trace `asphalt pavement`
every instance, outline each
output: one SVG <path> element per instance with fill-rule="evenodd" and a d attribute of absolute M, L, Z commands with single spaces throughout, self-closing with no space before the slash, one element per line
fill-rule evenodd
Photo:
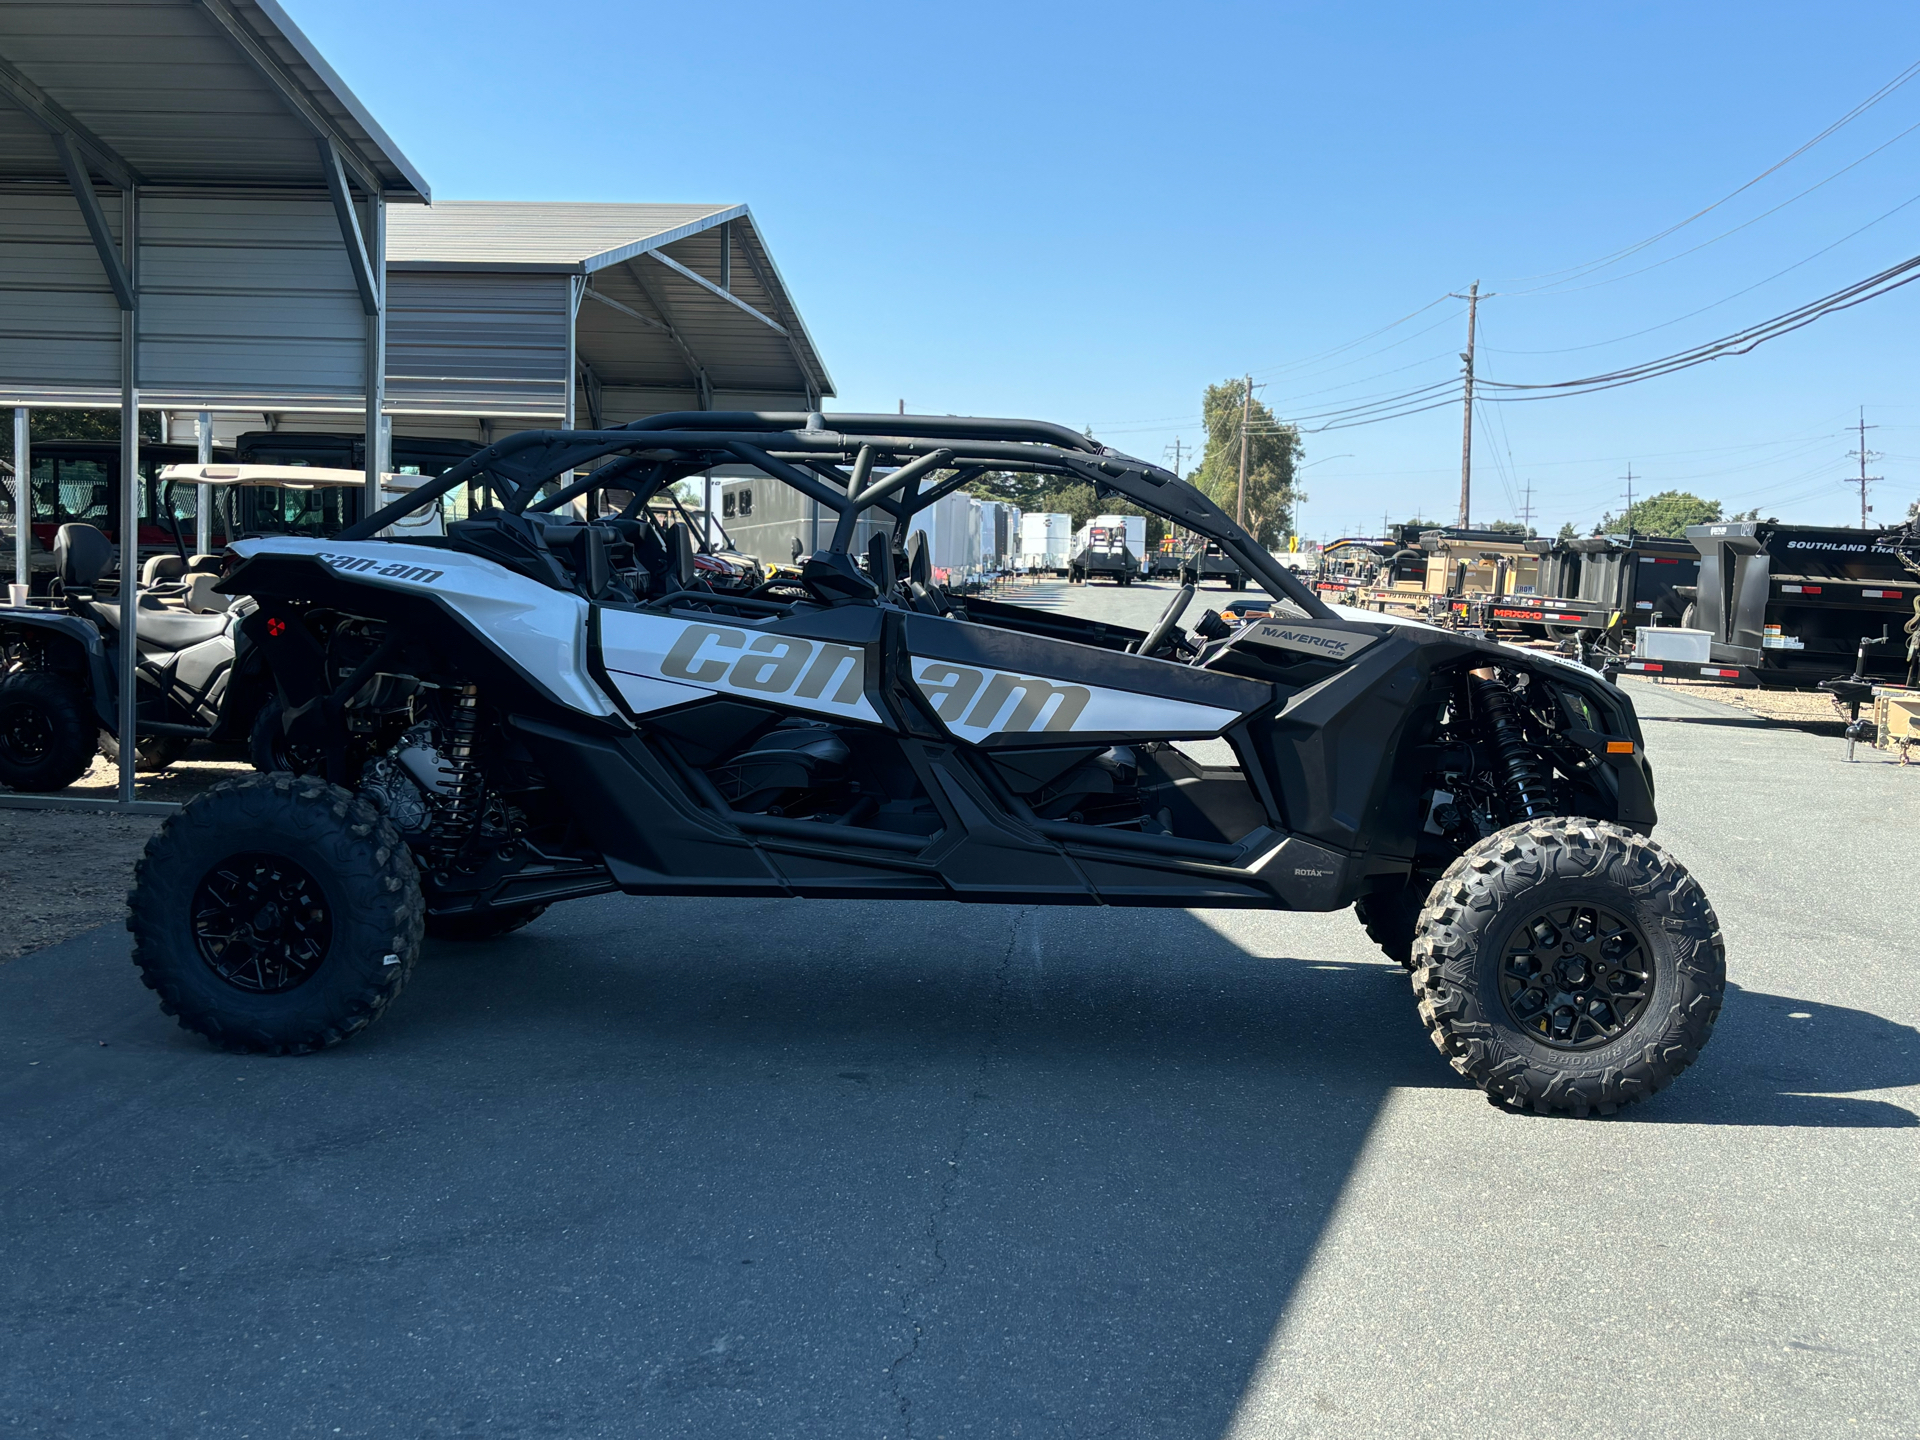
<path fill-rule="evenodd" d="M 0 967 L 0 1432 L 12 1435 L 1916 1435 L 1917 775 L 1876 758 L 1848 766 L 1840 743 L 1636 683 L 1664 814 L 1659 838 L 1700 877 L 1724 924 L 1732 983 L 1719 1030 L 1699 1064 L 1666 1093 L 1609 1121 L 1510 1116 L 1452 1076 L 1425 1038 L 1404 975 L 1374 952 L 1352 917 L 821 902 L 599 899 L 560 906 L 522 933 L 482 946 L 431 945 L 405 997 L 350 1045 L 301 1060 L 227 1057 L 165 1020 L 131 968 L 118 922 Z M 1027 599 L 1146 623 L 1172 591 L 1053 586 Z"/>

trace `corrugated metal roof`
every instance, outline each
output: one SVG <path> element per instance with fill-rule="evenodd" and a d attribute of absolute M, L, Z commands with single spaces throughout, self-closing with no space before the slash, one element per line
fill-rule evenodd
<path fill-rule="evenodd" d="M 587 291 L 577 319 L 579 354 L 603 384 L 616 387 L 680 387 L 700 368 L 718 390 L 834 393 L 833 385 L 746 205 L 443 201 L 429 208 L 392 211 L 388 228 L 388 270 L 397 274 L 458 276 L 585 275 Z M 429 291 L 417 285 L 405 291 L 410 303 L 444 312 L 454 301 L 428 300 Z"/>
<path fill-rule="evenodd" d="M 744 205 L 457 201 L 443 201 L 431 208 L 394 212 L 389 219 L 387 250 L 389 268 L 412 270 L 444 269 L 541 270 L 590 273 L 748 214 Z"/>
<path fill-rule="evenodd" d="M 325 186 L 315 138 L 331 136 L 356 168 L 374 177 L 391 200 L 429 199 L 427 183 L 274 0 L 17 0 L 0 5 L 0 178 L 58 180 L 64 175 L 46 129 L 31 116 L 16 91 L 52 103 L 146 183 L 279 185 L 307 189 Z"/>

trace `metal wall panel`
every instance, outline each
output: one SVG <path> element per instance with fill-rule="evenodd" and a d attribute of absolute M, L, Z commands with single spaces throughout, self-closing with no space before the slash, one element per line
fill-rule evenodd
<path fill-rule="evenodd" d="M 558 274 L 388 271 L 387 409 L 394 414 L 494 415 L 559 419 L 566 411 L 569 276 Z"/>
<path fill-rule="evenodd" d="M 141 200 L 141 387 L 145 404 L 286 409 L 305 403 L 355 407 L 363 394 L 366 324 L 331 204 L 322 198 L 246 198 L 215 193 L 143 192 Z"/>
<path fill-rule="evenodd" d="M 10 405 L 45 399 L 79 390 L 117 398 L 119 386 L 120 313 L 76 203 L 64 189 L 46 194 L 12 189 L 0 195 L 0 401 Z M 118 244 L 119 197 L 107 193 L 102 203 Z"/>

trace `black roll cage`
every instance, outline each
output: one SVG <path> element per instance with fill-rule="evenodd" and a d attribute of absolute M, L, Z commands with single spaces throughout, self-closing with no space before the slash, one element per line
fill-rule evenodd
<path fill-rule="evenodd" d="M 1285 598 L 1314 619 L 1336 618 L 1317 596 L 1200 491 L 1168 470 L 1117 452 L 1065 427 L 1034 421 L 941 416 L 696 411 L 659 414 L 612 429 L 522 431 L 495 442 L 341 532 L 340 541 L 362 540 L 470 480 L 484 476 L 507 514 L 549 511 L 595 488 L 629 489 L 633 498 L 621 513 L 631 519 L 661 489 L 720 464 L 744 463 L 801 492 L 838 517 L 827 557 L 845 558 L 861 512 L 876 507 L 895 518 L 895 541 L 905 542 L 912 516 L 993 468 L 1070 477 L 1139 504 L 1180 527 L 1217 542 L 1276 599 Z M 608 455 L 619 457 L 543 496 L 542 487 Z M 944 469 L 952 472 L 923 492 L 921 482 Z M 881 463 L 894 467 L 876 477 Z"/>

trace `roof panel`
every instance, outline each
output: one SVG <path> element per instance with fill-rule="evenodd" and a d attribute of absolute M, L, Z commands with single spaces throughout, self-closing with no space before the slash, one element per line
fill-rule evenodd
<path fill-rule="evenodd" d="M 263 64 L 395 199 L 428 199 L 426 182 L 273 0 L 11 0 L 0 6 L 0 58 L 122 157 L 148 181 L 160 183 L 289 183 L 317 189 L 325 184 L 314 146 L 315 128 L 263 72 Z M 8 101 L 0 98 L 0 179 L 58 174 L 49 140 Z M 231 17 L 240 39 L 223 26 L 222 16 Z"/>
<path fill-rule="evenodd" d="M 396 211 L 389 218 L 388 261 L 393 268 L 547 268 L 572 271 L 596 270 L 685 235 L 691 227 L 710 226 L 745 211 L 739 205 L 457 201 L 443 201 L 427 209 Z"/>

